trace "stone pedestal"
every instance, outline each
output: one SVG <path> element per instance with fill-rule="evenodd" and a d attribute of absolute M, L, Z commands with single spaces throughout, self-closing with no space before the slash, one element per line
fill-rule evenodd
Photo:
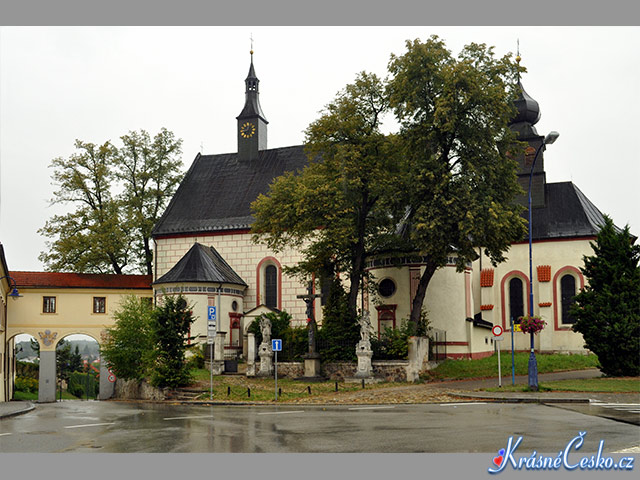
<path fill-rule="evenodd" d="M 317 378 L 321 377 L 321 356 L 317 353 L 312 353 L 304 356 L 304 378 Z"/>
<path fill-rule="evenodd" d="M 214 375 L 221 375 L 224 371 L 224 344 L 226 332 L 217 332 L 214 342 L 214 357 L 213 361 L 212 370 Z"/>
<path fill-rule="evenodd" d="M 373 353 L 370 347 L 369 342 L 362 341 L 357 344 L 356 353 L 358 361 L 357 370 L 355 376 L 357 378 L 364 378 L 364 379 L 373 377 L 373 370 L 371 361 Z"/>
<path fill-rule="evenodd" d="M 408 348 L 408 358 L 409 362 L 406 369 L 408 382 L 414 382 L 418 380 L 420 372 L 424 369 L 425 362 L 428 361 L 429 343 L 429 339 L 426 337 L 414 337 L 409 337 Z"/>
<path fill-rule="evenodd" d="M 272 348 L 270 343 L 265 343 L 261 343 L 259 348 L 260 366 L 257 376 L 262 377 L 268 377 L 273 375 L 273 359 L 272 361 L 273 353 Z"/>
<path fill-rule="evenodd" d="M 256 365 L 255 358 L 256 354 L 255 333 L 248 333 L 247 338 L 247 362 L 246 377 L 254 377 L 256 374 Z"/>

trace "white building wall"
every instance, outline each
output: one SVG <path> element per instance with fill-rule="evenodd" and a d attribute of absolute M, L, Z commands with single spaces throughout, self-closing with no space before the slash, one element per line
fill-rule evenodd
<path fill-rule="evenodd" d="M 576 277 L 576 288 L 578 292 L 585 281 L 579 270 L 583 265 L 583 256 L 593 254 L 589 239 L 577 239 L 534 242 L 532 247 L 533 287 L 534 296 L 533 309 L 535 315 L 540 315 L 547 323 L 545 329 L 534 337 L 536 349 L 544 351 L 559 351 L 585 353 L 584 342 L 581 334 L 573 332 L 570 325 L 562 323 L 561 314 L 560 278 L 563 274 L 570 273 Z M 483 319 L 503 326 L 509 339 L 510 335 L 508 307 L 509 298 L 508 291 L 508 281 L 512 276 L 517 275 L 524 279 L 525 313 L 528 313 L 529 291 L 526 281 L 529 277 L 529 243 L 514 244 L 506 254 L 508 260 L 494 268 L 487 257 L 483 255 L 482 262 L 482 269 L 493 269 L 493 284 L 489 287 L 481 287 L 478 278 L 474 279 L 474 288 L 482 310 Z M 514 342 L 516 350 L 529 350 L 530 340 L 529 335 L 515 331 Z M 539 277 L 538 266 L 548 266 L 549 280 Z M 474 262 L 474 271 L 480 276 L 480 260 Z M 511 349 L 510 341 L 501 343 L 502 349 Z"/>
<path fill-rule="evenodd" d="M 244 297 L 244 312 L 264 303 L 264 291 L 260 292 L 260 303 L 257 303 L 258 297 L 257 293 L 259 269 L 260 263 L 269 258 L 274 258 L 280 266 L 292 266 L 298 263 L 302 258 L 297 250 L 287 249 L 280 253 L 275 253 L 262 244 L 256 244 L 252 242 L 250 233 L 238 233 L 230 234 L 223 233 L 216 235 L 208 235 L 188 236 L 173 238 L 159 238 L 155 239 L 157 264 L 155 279 L 159 278 L 170 270 L 187 252 L 197 242 L 207 246 L 213 246 L 224 259 L 233 269 L 248 285 Z M 295 295 L 305 294 L 308 288 L 297 279 L 287 275 L 278 268 L 281 273 L 280 293 L 281 297 L 280 309 L 285 310 L 292 316 L 294 325 L 306 325 L 305 303 Z M 321 321 L 321 312 L 320 301 L 316 300 L 316 320 Z"/>

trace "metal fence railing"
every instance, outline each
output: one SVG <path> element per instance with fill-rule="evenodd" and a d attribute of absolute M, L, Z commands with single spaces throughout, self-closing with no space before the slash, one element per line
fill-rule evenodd
<path fill-rule="evenodd" d="M 446 331 L 442 330 L 435 329 L 431 329 L 430 334 L 431 339 L 430 344 L 430 348 L 429 359 L 432 361 L 443 361 L 447 358 L 446 339 Z"/>

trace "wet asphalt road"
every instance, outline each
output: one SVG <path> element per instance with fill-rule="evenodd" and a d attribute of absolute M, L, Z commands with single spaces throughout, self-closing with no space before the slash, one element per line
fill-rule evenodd
<path fill-rule="evenodd" d="M 396 452 L 455 453 L 494 452 L 503 447 L 508 436 L 523 436 L 521 450 L 558 453 L 580 431 L 588 432 L 583 451 L 595 451 L 601 439 L 607 452 L 613 453 L 640 446 L 640 430 L 638 426 L 582 413 L 559 405 L 479 403 L 412 405 L 322 406 L 300 405 L 260 406 L 194 406 L 113 402 L 68 402 L 42 404 L 27 414 L 0 420 L 0 453 L 28 452 L 159 453 L 188 452 L 247 453 L 268 452 L 281 453 Z"/>

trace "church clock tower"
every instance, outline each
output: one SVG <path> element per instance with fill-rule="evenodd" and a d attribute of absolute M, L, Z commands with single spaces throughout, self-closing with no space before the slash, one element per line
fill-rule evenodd
<path fill-rule="evenodd" d="M 251 62 L 249 72 L 245 82 L 245 104 L 243 110 L 237 118 L 238 140 L 238 155 L 240 160 L 253 160 L 257 159 L 259 151 L 267 148 L 267 121 L 261 109 L 259 101 L 259 81 L 256 76 L 253 64 L 253 50 L 251 50 Z"/>

